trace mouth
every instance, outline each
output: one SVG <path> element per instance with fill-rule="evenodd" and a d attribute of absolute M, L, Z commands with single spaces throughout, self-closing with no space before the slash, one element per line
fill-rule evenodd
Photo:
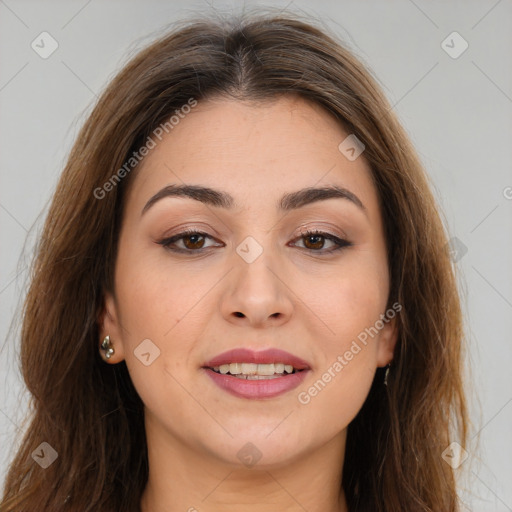
<path fill-rule="evenodd" d="M 204 364 L 202 368 L 214 383 L 223 390 L 240 398 L 253 399 L 259 399 L 274 398 L 295 388 L 303 381 L 306 375 L 311 369 L 308 363 L 295 355 L 278 349 L 269 349 L 261 351 L 255 351 L 247 349 L 235 349 L 219 355 Z"/>
<path fill-rule="evenodd" d="M 296 368 L 291 365 L 283 363 L 258 364 L 252 363 L 230 363 L 218 366 L 210 367 L 206 367 L 206 368 L 218 374 L 227 375 L 246 380 L 269 380 L 278 378 L 304 371 L 306 370 Z"/>

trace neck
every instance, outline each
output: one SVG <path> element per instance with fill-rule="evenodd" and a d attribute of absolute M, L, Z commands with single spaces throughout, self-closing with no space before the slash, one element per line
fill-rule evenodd
<path fill-rule="evenodd" d="M 186 445 L 182 440 L 175 439 L 168 430 L 146 421 L 148 445 L 149 478 L 141 500 L 141 512 L 234 512 L 242 509 L 246 512 L 289 512 L 293 511 L 324 512 L 348 512 L 344 493 L 341 486 L 341 481 L 346 435 L 346 430 L 317 449 L 295 455 L 285 462 L 264 465 L 259 462 L 251 467 L 220 459 L 203 447 Z"/>

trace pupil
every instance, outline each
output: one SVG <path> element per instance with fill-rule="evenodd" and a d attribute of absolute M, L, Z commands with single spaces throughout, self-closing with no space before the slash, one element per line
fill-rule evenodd
<path fill-rule="evenodd" d="M 190 235 L 184 238 L 184 242 L 186 247 L 190 249 L 191 248 L 193 249 L 202 247 L 204 243 L 204 239 L 199 242 L 197 239 L 202 237 L 202 235 L 194 234 L 195 235 Z"/>
<path fill-rule="evenodd" d="M 322 248 L 323 244 L 323 240 L 322 242 L 323 237 L 320 235 L 311 235 L 305 238 L 309 241 L 306 245 L 310 244 L 314 246 L 313 248 Z"/>

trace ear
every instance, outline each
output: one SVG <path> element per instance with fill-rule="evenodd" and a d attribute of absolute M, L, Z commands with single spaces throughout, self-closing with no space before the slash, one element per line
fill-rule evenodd
<path fill-rule="evenodd" d="M 115 299 L 112 293 L 106 292 L 104 295 L 104 300 L 103 307 L 98 318 L 98 322 L 100 338 L 98 348 L 101 356 L 104 361 L 113 364 L 121 362 L 124 358 L 123 330 L 119 318 L 118 309 L 116 305 Z M 110 342 L 114 352 L 108 360 L 105 356 L 105 351 L 100 348 L 103 340 L 108 335 L 110 338 Z"/>
<path fill-rule="evenodd" d="M 378 341 L 377 358 L 377 367 L 385 367 L 393 360 L 395 347 L 398 337 L 398 331 L 397 318 L 395 317 L 386 321 L 380 333 Z"/>

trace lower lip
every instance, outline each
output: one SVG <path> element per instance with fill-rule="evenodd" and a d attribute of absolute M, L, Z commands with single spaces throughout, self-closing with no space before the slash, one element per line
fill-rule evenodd
<path fill-rule="evenodd" d="M 304 370 L 284 376 L 271 379 L 261 380 L 251 380 L 241 379 L 230 375 L 217 373 L 210 369 L 204 368 L 207 374 L 219 387 L 235 396 L 242 398 L 255 399 L 260 399 L 276 397 L 289 391 L 297 387 L 304 379 L 309 370 Z"/>

